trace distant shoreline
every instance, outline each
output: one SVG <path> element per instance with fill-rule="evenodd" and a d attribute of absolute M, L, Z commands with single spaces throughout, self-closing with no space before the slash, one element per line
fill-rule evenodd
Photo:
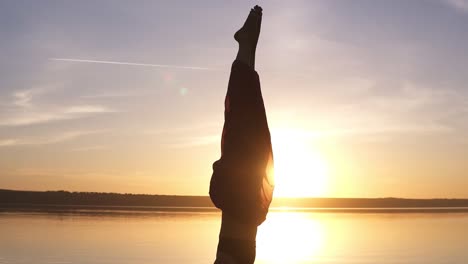
<path fill-rule="evenodd" d="M 136 194 L 100 193 L 56 191 L 27 191 L 5 190 L 0 189 L 0 212 L 73 212 L 77 213 L 84 212 L 191 212 L 220 212 L 213 205 L 209 197 L 205 196 L 148 195 Z M 270 208 L 271 212 L 285 211 L 300 212 L 348 213 L 468 213 L 468 199 L 415 199 L 393 198 L 275 198 Z"/>
<path fill-rule="evenodd" d="M 170 206 L 111 206 L 89 205 L 64 205 L 42 204 L 1 203 L 0 204 L 0 213 L 4 212 L 19 213 L 43 213 L 76 214 L 100 214 L 129 214 L 152 213 L 220 213 L 219 209 L 212 207 L 192 207 Z M 362 213 L 379 214 L 402 213 L 406 214 L 423 213 L 468 213 L 468 207 L 431 207 L 381 208 L 313 208 L 281 207 L 271 207 L 270 212 L 322 213 Z"/>

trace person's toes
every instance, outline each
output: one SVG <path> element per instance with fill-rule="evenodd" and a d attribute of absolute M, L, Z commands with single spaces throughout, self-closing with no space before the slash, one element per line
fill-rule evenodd
<path fill-rule="evenodd" d="M 263 9 L 259 6 L 257 5 L 252 9 L 257 12 L 261 15 Z"/>
<path fill-rule="evenodd" d="M 257 10 L 255 9 L 251 9 L 250 14 L 248 15 L 252 15 L 256 17 L 261 17 L 262 15 L 262 11 Z"/>

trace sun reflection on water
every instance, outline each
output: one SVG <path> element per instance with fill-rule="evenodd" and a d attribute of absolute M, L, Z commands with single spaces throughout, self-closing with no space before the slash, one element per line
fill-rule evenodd
<path fill-rule="evenodd" d="M 269 214 L 268 220 L 259 227 L 259 231 L 257 237 L 257 259 L 256 263 L 302 263 L 314 260 L 318 258 L 324 246 L 324 228 L 320 222 L 316 219 L 309 217 L 305 214 L 296 212 L 274 212 Z"/>

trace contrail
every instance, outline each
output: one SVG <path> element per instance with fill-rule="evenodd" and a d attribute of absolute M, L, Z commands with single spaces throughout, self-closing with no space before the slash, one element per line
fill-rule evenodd
<path fill-rule="evenodd" d="M 139 66 L 148 67 L 169 68 L 181 69 L 200 70 L 207 70 L 212 71 L 217 69 L 203 67 L 183 66 L 172 65 L 154 64 L 138 63 L 126 62 L 110 61 L 92 60 L 84 59 L 62 58 L 49 58 L 49 60 L 58 61 L 72 62 L 87 63 L 111 64 L 116 65 L 120 65 Z"/>

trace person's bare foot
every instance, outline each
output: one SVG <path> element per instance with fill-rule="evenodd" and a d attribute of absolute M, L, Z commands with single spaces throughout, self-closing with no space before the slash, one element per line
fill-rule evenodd
<path fill-rule="evenodd" d="M 256 48 L 260 32 L 261 21 L 262 17 L 262 9 L 260 6 L 256 5 L 250 12 L 242 28 L 237 31 L 234 35 L 234 39 L 239 43 L 239 45 L 249 49 L 254 53 Z"/>

